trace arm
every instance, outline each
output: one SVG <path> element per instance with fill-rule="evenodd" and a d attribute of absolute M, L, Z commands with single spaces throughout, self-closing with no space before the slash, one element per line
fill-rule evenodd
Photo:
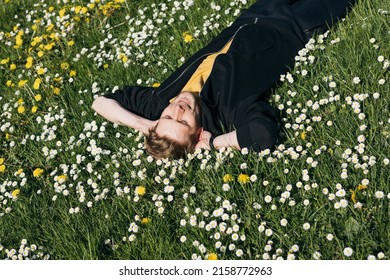
<path fill-rule="evenodd" d="M 241 148 L 238 142 L 236 130 L 233 131 L 225 134 L 223 134 L 218 136 L 214 139 L 213 143 L 215 148 L 218 149 L 222 148 L 223 147 L 231 147 L 238 150 L 241 150 Z"/>
<path fill-rule="evenodd" d="M 218 136 L 214 139 L 213 143 L 215 148 L 219 149 L 223 147 L 231 147 L 235 149 L 240 150 L 241 149 L 238 142 L 236 130 L 233 131 L 225 134 L 223 134 Z M 211 137 L 211 133 L 207 131 L 202 131 L 198 144 L 197 143 L 196 148 L 209 149 L 210 149 L 210 144 L 209 142 Z"/>
<path fill-rule="evenodd" d="M 239 150 L 245 147 L 249 149 L 250 148 L 257 152 L 270 148 L 276 143 L 279 133 L 279 125 L 272 108 L 269 104 L 262 102 L 256 102 L 246 107 L 248 109 L 243 112 L 245 122 L 239 123 L 234 131 L 217 136 L 213 142 L 215 148 L 219 149 L 223 147 L 231 147 Z M 199 141 L 195 148 L 210 149 L 209 142 L 211 135 L 211 133 L 207 131 L 203 131 L 200 136 Z M 249 111 L 246 114 L 245 111 Z"/>
<path fill-rule="evenodd" d="M 124 125 L 135 129 L 140 131 L 145 134 L 148 134 L 149 129 L 156 125 L 157 121 L 152 121 L 145 118 L 139 116 L 127 110 L 123 107 L 116 101 L 112 99 L 107 98 L 100 96 L 93 102 L 92 107 L 98 114 L 107 119 L 107 120 L 116 124 Z"/>

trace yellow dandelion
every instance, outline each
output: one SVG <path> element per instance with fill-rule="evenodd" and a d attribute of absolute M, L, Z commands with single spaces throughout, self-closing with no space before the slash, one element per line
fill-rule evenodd
<path fill-rule="evenodd" d="M 1 164 L 0 167 L 0 172 L 4 173 L 6 168 L 7 167 L 3 164 Z"/>
<path fill-rule="evenodd" d="M 25 65 L 26 68 L 28 69 L 32 67 L 33 63 L 33 58 L 32 57 L 28 57 L 27 60 L 26 64 Z"/>
<path fill-rule="evenodd" d="M 355 205 L 357 201 L 356 198 L 356 191 L 354 190 L 350 190 L 351 194 L 351 200 Z"/>
<path fill-rule="evenodd" d="M 36 31 L 38 28 L 38 27 L 35 23 L 32 27 L 32 30 Z"/>
<path fill-rule="evenodd" d="M 12 81 L 10 80 L 9 79 L 6 83 L 7 86 L 10 87 L 14 85 Z"/>
<path fill-rule="evenodd" d="M 16 64 L 11 64 L 10 66 L 10 70 L 15 70 L 17 68 Z"/>
<path fill-rule="evenodd" d="M 44 46 L 45 51 L 46 50 L 51 50 L 53 48 L 55 44 L 53 43 L 51 43 Z"/>
<path fill-rule="evenodd" d="M 52 6 L 50 6 L 48 10 L 49 12 L 53 12 L 55 8 Z"/>
<path fill-rule="evenodd" d="M 77 15 L 81 10 L 82 7 L 80 6 L 76 6 L 74 10 Z"/>
<path fill-rule="evenodd" d="M 54 27 L 54 24 L 50 24 L 46 29 L 47 32 L 51 31 Z"/>
<path fill-rule="evenodd" d="M 360 184 L 359 186 L 358 184 L 357 191 L 361 191 L 368 188 L 366 187 L 368 186 L 364 185 Z"/>
<path fill-rule="evenodd" d="M 71 70 L 69 74 L 71 76 L 69 77 L 73 77 L 76 76 L 77 72 L 75 70 Z"/>
<path fill-rule="evenodd" d="M 58 41 L 59 39 L 57 34 L 56 33 L 52 33 L 48 36 L 52 39 Z"/>
<path fill-rule="evenodd" d="M 86 14 L 88 12 L 88 8 L 86 7 L 82 7 L 81 12 L 82 14 Z"/>
<path fill-rule="evenodd" d="M 152 87 L 156 88 L 160 86 L 161 84 L 157 82 L 153 84 Z"/>
<path fill-rule="evenodd" d="M 17 110 L 19 114 L 23 114 L 25 112 L 25 108 L 22 104 L 21 106 L 19 106 Z"/>
<path fill-rule="evenodd" d="M 19 168 L 16 173 L 18 175 L 20 175 L 23 171 L 23 169 L 21 168 Z"/>
<path fill-rule="evenodd" d="M 229 182 L 233 180 L 233 176 L 231 174 L 227 174 L 223 176 L 223 182 L 225 183 Z"/>
<path fill-rule="evenodd" d="M 135 194 L 141 196 L 143 196 L 146 192 L 146 188 L 143 186 L 137 186 L 135 189 Z"/>
<path fill-rule="evenodd" d="M 188 34 L 188 36 L 187 34 L 184 38 L 184 41 L 187 43 L 189 43 L 193 41 L 193 36 Z"/>
<path fill-rule="evenodd" d="M 106 69 L 110 66 L 106 63 L 106 64 L 103 65 L 103 68 Z"/>
<path fill-rule="evenodd" d="M 4 158 L 0 158 L 0 164 L 3 164 L 4 162 Z"/>
<path fill-rule="evenodd" d="M 208 256 L 208 260 L 218 260 L 218 255 L 215 253 L 209 253 Z"/>
<path fill-rule="evenodd" d="M 37 53 L 38 57 L 42 57 L 44 54 L 44 52 L 42 51 L 40 51 Z"/>
<path fill-rule="evenodd" d="M 63 174 L 63 175 L 58 176 L 57 181 L 60 183 L 64 183 L 67 179 L 67 175 Z"/>
<path fill-rule="evenodd" d="M 33 42 L 38 43 L 40 43 L 42 40 L 42 38 L 37 36 L 33 38 Z"/>
<path fill-rule="evenodd" d="M 60 89 L 56 87 L 53 89 L 53 93 L 57 95 L 59 95 L 60 91 Z"/>
<path fill-rule="evenodd" d="M 306 131 L 302 131 L 300 135 L 300 138 L 303 140 L 305 140 L 307 135 L 307 132 Z"/>
<path fill-rule="evenodd" d="M 128 57 L 125 55 L 123 55 L 121 59 L 122 61 L 122 62 L 126 63 L 128 61 Z"/>
<path fill-rule="evenodd" d="M 28 81 L 29 80 L 21 80 L 18 82 L 18 86 L 20 87 L 23 87 Z"/>
<path fill-rule="evenodd" d="M 14 48 L 18 48 L 23 44 L 23 40 L 21 35 L 18 35 L 14 38 L 16 39 Z"/>
<path fill-rule="evenodd" d="M 10 134 L 8 133 L 5 134 L 5 138 L 7 141 L 10 137 Z"/>
<path fill-rule="evenodd" d="M 12 195 L 15 199 L 16 198 L 18 197 L 20 193 L 20 189 L 16 189 L 12 191 Z"/>
<path fill-rule="evenodd" d="M 38 95 L 34 95 L 36 96 L 34 97 L 37 102 L 41 101 L 42 99 L 42 98 L 41 94 L 36 94 Z"/>
<path fill-rule="evenodd" d="M 24 104 L 22 103 L 24 102 L 23 98 L 19 98 L 17 101 L 18 105 Z"/>
<path fill-rule="evenodd" d="M 183 35 L 184 41 L 184 42 L 189 43 L 193 41 L 193 36 L 188 33 L 190 32 L 185 32 L 181 35 Z"/>
<path fill-rule="evenodd" d="M 45 69 L 43 68 L 39 68 L 37 71 L 38 75 L 41 75 L 45 73 Z"/>
<path fill-rule="evenodd" d="M 37 90 L 38 90 L 40 86 L 41 80 L 40 78 L 37 78 L 34 83 L 33 86 L 34 89 Z"/>
<path fill-rule="evenodd" d="M 72 40 L 70 42 L 69 40 L 67 44 L 68 46 L 72 46 L 76 43 Z"/>
<path fill-rule="evenodd" d="M 60 64 L 61 69 L 65 70 L 69 68 L 69 63 L 65 62 L 64 62 Z"/>
<path fill-rule="evenodd" d="M 44 170 L 40 168 L 36 168 L 33 172 L 33 177 L 37 178 L 38 177 L 39 177 L 43 174 Z"/>
<path fill-rule="evenodd" d="M 66 9 L 64 8 L 60 10 L 59 13 L 60 18 L 63 18 L 65 15 Z"/>
<path fill-rule="evenodd" d="M 10 60 L 9 58 L 5 58 L 7 59 L 2 59 L 0 62 L 1 65 L 7 64 Z"/>
<path fill-rule="evenodd" d="M 144 218 L 141 220 L 141 224 L 145 225 L 151 222 L 151 219 L 149 218 Z"/>
<path fill-rule="evenodd" d="M 245 184 L 250 181 L 250 179 L 249 175 L 245 174 L 240 174 L 238 177 L 238 182 L 244 184 Z"/>
<path fill-rule="evenodd" d="M 38 109 L 38 107 L 37 106 L 33 106 L 31 109 L 32 114 L 33 113 L 36 113 Z"/>

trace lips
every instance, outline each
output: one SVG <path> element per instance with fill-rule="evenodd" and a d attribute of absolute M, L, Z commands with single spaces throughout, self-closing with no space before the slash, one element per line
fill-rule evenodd
<path fill-rule="evenodd" d="M 181 98 L 177 101 L 179 104 L 183 104 L 189 107 L 191 107 L 189 99 L 185 97 L 179 97 Z"/>

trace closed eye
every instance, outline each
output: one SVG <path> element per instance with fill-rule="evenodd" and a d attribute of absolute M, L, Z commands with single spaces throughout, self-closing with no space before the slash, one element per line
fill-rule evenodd
<path fill-rule="evenodd" d="M 182 121 L 178 121 L 178 122 L 187 126 L 189 126 L 188 122 L 184 120 L 180 120 Z M 166 115 L 161 118 L 168 119 L 172 119 L 171 116 L 167 115 Z"/>

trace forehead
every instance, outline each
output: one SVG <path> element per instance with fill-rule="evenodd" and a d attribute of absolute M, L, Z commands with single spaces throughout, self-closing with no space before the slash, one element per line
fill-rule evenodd
<path fill-rule="evenodd" d="M 170 139 L 175 140 L 180 142 L 184 142 L 188 137 L 190 133 L 190 128 L 187 126 L 181 123 L 171 119 L 160 119 L 157 126 L 156 130 L 157 134 L 164 137 L 168 137 Z"/>

